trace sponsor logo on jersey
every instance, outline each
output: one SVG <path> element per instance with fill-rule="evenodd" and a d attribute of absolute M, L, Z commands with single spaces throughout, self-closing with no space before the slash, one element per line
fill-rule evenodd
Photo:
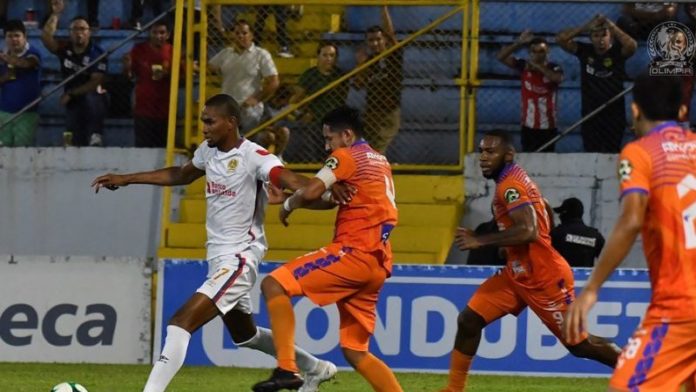
<path fill-rule="evenodd" d="M 517 189 L 513 188 L 509 188 L 505 190 L 504 194 L 504 198 L 508 204 L 512 203 L 520 199 L 521 196 L 520 193 Z"/>
<path fill-rule="evenodd" d="M 632 165 L 630 161 L 626 159 L 624 159 L 620 161 L 618 170 L 618 174 L 619 178 L 622 182 L 630 180 L 632 171 Z"/>
<path fill-rule="evenodd" d="M 228 172 L 234 172 L 238 165 L 238 161 L 239 160 L 232 158 L 228 164 Z"/>
<path fill-rule="evenodd" d="M 339 166 L 339 162 L 337 158 L 332 156 L 333 157 L 329 157 L 325 162 L 325 166 L 331 169 L 331 170 L 335 170 Z"/>

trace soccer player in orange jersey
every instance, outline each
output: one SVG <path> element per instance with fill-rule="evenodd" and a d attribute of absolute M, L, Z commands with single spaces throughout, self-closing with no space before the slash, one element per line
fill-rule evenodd
<path fill-rule="evenodd" d="M 298 388 L 304 383 L 298 374 L 294 348 L 295 320 L 290 298 L 296 296 L 305 296 L 320 306 L 336 303 L 340 316 L 340 344 L 346 359 L 377 391 L 397 392 L 402 390 L 392 371 L 380 360 L 368 351 L 369 340 L 374 331 L 378 296 L 386 278 L 390 276 L 392 267 L 392 255 L 389 237 L 397 222 L 397 213 L 394 188 L 390 165 L 385 157 L 371 148 L 362 137 L 363 128 L 357 110 L 342 106 L 330 112 L 322 121 L 326 147 L 332 151 L 324 166 L 310 182 L 285 201 L 279 217 L 287 225 L 287 218 L 294 209 L 305 207 L 317 209 L 322 207 L 322 195 L 337 182 L 343 182 L 354 188 L 356 192 L 349 203 L 340 206 L 336 218 L 334 239 L 332 243 L 316 251 L 297 258 L 280 267 L 262 281 L 262 291 L 265 296 L 278 357 L 278 366 L 269 379 L 258 383 L 252 388 L 256 392 L 264 392 Z M 326 203 L 326 207 L 333 208 L 336 203 Z"/>
<path fill-rule="evenodd" d="M 488 244 L 505 248 L 507 265 L 497 274 L 487 279 L 476 291 L 458 318 L 458 328 L 451 359 L 448 385 L 443 391 L 455 392 L 464 391 L 472 359 L 478 348 L 483 328 L 492 322 L 508 314 L 518 315 L 527 305 L 561 341 L 574 356 L 593 359 L 613 367 L 619 354 L 619 348 L 604 339 L 584 334 L 573 342 L 562 338 L 561 325 L 565 309 L 574 299 L 574 277 L 567 261 L 552 247 L 549 232 L 551 227 L 546 203 L 536 185 L 522 168 L 514 162 L 514 151 L 508 133 L 493 131 L 486 134 L 480 142 L 480 166 L 483 176 L 496 181 L 496 188 L 493 203 L 495 218 L 502 230 L 497 233 L 477 235 L 469 229 L 459 228 L 454 239 L 460 249 L 475 249 Z"/>
<path fill-rule="evenodd" d="M 587 314 L 596 301 L 599 288 L 626 256 L 638 234 L 642 233 L 644 252 L 647 260 L 652 288 L 652 298 L 644 319 L 622 352 L 610 382 L 609 391 L 677 392 L 682 384 L 687 384 L 687 390 L 693 391 L 693 381 L 696 369 L 696 136 L 689 130 L 681 128 L 676 121 L 687 108 L 681 104 L 681 77 L 649 76 L 645 74 L 636 78 L 633 90 L 634 101 L 631 105 L 634 127 L 639 139 L 626 145 L 621 152 L 618 170 L 621 192 L 621 213 L 585 288 L 574 304 L 569 307 L 563 332 L 572 339 L 586 330 Z"/>

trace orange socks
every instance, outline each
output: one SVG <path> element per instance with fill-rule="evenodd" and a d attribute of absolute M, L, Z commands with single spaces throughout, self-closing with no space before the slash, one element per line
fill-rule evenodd
<path fill-rule="evenodd" d="M 382 392 L 403 392 L 393 372 L 386 365 L 386 364 L 370 353 L 367 354 L 357 365 L 355 370 L 362 375 L 371 385 L 375 391 Z"/>
<path fill-rule="evenodd" d="M 451 357 L 448 386 L 444 391 L 453 392 L 461 392 L 465 390 L 468 374 L 472 360 L 472 356 L 466 355 L 454 348 L 451 355 Z"/>
<path fill-rule="evenodd" d="M 295 324 L 294 314 L 290 298 L 284 295 L 278 295 L 267 300 L 267 304 L 273 336 L 273 339 L 277 354 L 278 366 L 283 369 L 295 372 L 299 372 L 296 362 L 294 342 Z"/>

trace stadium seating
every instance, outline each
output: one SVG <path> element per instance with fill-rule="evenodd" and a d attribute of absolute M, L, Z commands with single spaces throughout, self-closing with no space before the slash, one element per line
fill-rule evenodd
<path fill-rule="evenodd" d="M 603 14 L 613 20 L 617 19 L 620 14 L 620 5 L 589 2 L 555 3 L 549 2 L 481 2 L 480 11 L 480 23 L 481 31 L 486 33 L 491 32 L 498 34 L 503 33 L 513 33 L 517 34 L 529 28 L 536 33 L 554 34 L 563 29 L 581 25 L 599 13 Z"/>
<path fill-rule="evenodd" d="M 389 8 L 395 31 L 398 32 L 412 32 L 417 31 L 441 16 L 453 8 L 444 6 L 432 6 L 428 7 L 418 6 L 394 6 Z M 346 30 L 350 32 L 364 32 L 370 27 L 376 25 L 381 25 L 381 12 L 380 7 L 366 6 L 352 6 L 346 8 L 344 16 L 345 20 Z M 461 31 L 462 27 L 461 23 L 462 19 L 460 13 L 451 17 L 438 26 L 438 30 L 453 31 Z"/>
<path fill-rule="evenodd" d="M 452 242 L 453 230 L 458 223 L 463 199 L 462 176 L 419 176 L 399 175 L 394 177 L 399 209 L 399 224 L 393 233 L 391 239 L 394 251 L 394 260 L 398 263 L 427 263 L 432 264 L 444 262 Z M 265 228 L 270 247 L 266 259 L 283 261 L 293 258 L 330 243 L 333 233 L 335 210 L 325 211 L 313 211 L 299 210 L 292 214 L 289 228 L 282 227 L 278 219 L 279 205 L 268 207 L 266 214 Z M 166 247 L 159 250 L 160 257 L 205 257 L 205 251 L 201 245 L 205 243 L 205 199 L 203 193 L 203 181 L 199 180 L 186 187 L 186 193 L 180 204 L 179 222 L 170 224 L 166 232 Z"/>

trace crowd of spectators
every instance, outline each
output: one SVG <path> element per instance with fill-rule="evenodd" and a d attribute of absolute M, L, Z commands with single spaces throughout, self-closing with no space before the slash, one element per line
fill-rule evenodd
<path fill-rule="evenodd" d="M 635 52 L 639 41 L 645 41 L 659 24 L 675 20 L 679 6 L 683 6 L 690 30 L 696 29 L 696 5 L 691 3 L 657 2 L 648 3 L 638 2 L 622 4 L 622 16 L 615 22 L 600 14 L 580 26 L 563 30 L 556 35 L 555 42 L 564 50 L 577 58 L 580 68 L 581 116 L 583 121 L 580 127 L 584 152 L 619 153 L 627 128 L 624 96 L 614 99 L 624 92 L 624 82 L 629 80 L 625 68 L 626 62 Z M 522 33 L 519 38 L 499 51 L 497 57 L 499 61 L 519 72 L 521 83 L 521 112 L 520 117 L 522 150 L 526 152 L 554 152 L 558 131 L 558 91 L 564 80 L 563 69 L 549 57 L 549 41 L 527 30 Z M 684 75 L 684 101 L 687 111 L 681 120 L 687 122 L 693 87 L 694 75 Z M 687 45 L 687 38 L 683 32 L 676 29 L 668 34 L 670 43 L 678 48 Z M 518 58 L 514 54 L 517 50 L 526 47 L 528 51 L 527 58 Z M 577 39 L 581 34 L 589 37 L 589 42 Z"/>
<path fill-rule="evenodd" d="M 232 37 L 229 44 L 209 47 L 208 71 L 221 75 L 223 92 L 231 95 L 242 106 L 241 131 L 249 132 L 289 105 L 294 105 L 343 76 L 348 70 L 338 68 L 339 46 L 330 42 L 319 42 L 316 63 L 278 95 L 282 80 L 273 57 L 292 58 L 294 54 L 287 26 L 292 6 L 256 6 L 253 23 L 239 18 L 224 25 L 219 6 L 212 7 L 210 20 L 217 32 Z M 625 100 L 621 98 L 608 105 L 603 105 L 622 92 L 626 79 L 625 62 L 636 52 L 637 40 L 644 40 L 657 24 L 674 18 L 679 5 L 675 3 L 631 3 L 623 5 L 623 15 L 615 22 L 599 14 L 583 25 L 558 32 L 554 42 L 578 59 L 580 70 L 581 116 L 600 110 L 581 124 L 584 152 L 616 153 L 620 149 L 626 130 Z M 290 161 L 317 160 L 324 156 L 323 143 L 316 129 L 321 117 L 330 110 L 346 103 L 350 87 L 365 94 L 364 117 L 366 138 L 377 151 L 385 152 L 401 128 L 401 97 L 404 75 L 404 49 L 389 50 L 398 43 L 388 7 L 380 7 L 382 23 L 366 29 L 364 42 L 355 50 L 355 64 L 359 66 L 379 56 L 378 60 L 349 80 L 335 86 L 277 124 L 258 133 L 257 140 L 286 155 Z M 72 78 L 65 86 L 60 101 L 65 110 L 65 142 L 77 146 L 102 146 L 104 122 L 109 110 L 109 95 L 105 88 L 108 59 L 81 70 L 105 51 L 91 37 L 98 27 L 99 0 L 88 0 L 86 16 L 71 16 L 67 40 L 56 38 L 56 31 L 64 13 L 64 0 L 49 0 L 50 12 L 42 23 L 41 41 L 45 48 L 59 59 L 62 79 Z M 523 151 L 555 152 L 553 140 L 558 134 L 558 90 L 564 81 L 564 71 L 549 55 L 552 42 L 527 30 L 516 40 L 499 51 L 497 59 L 519 73 L 521 84 L 520 136 Z M 172 57 L 171 28 L 167 19 L 151 27 L 147 41 L 135 44 L 123 60 L 123 75 L 134 84 L 132 112 L 136 147 L 164 147 L 166 143 Z M 22 21 L 5 21 L 7 1 L 0 1 L 0 24 L 4 25 L 5 49 L 0 55 L 0 120 L 5 121 L 40 96 L 43 58 L 40 51 L 29 43 Z M 34 145 L 38 116 L 35 105 L 0 131 L 0 143 L 4 146 L 29 146 Z M 125 26 L 141 30 L 144 11 L 149 6 L 156 15 L 170 6 L 167 0 L 132 0 L 130 17 Z M 696 4 L 683 4 L 684 10 L 696 28 Z M 274 38 L 270 36 L 265 26 L 268 15 L 275 19 Z M 685 84 L 689 101 L 694 80 L 689 78 Z M 263 47 L 266 43 L 277 44 L 274 53 Z M 516 51 L 527 48 L 527 56 L 517 57 Z M 585 34 L 590 40 L 578 39 Z"/>

